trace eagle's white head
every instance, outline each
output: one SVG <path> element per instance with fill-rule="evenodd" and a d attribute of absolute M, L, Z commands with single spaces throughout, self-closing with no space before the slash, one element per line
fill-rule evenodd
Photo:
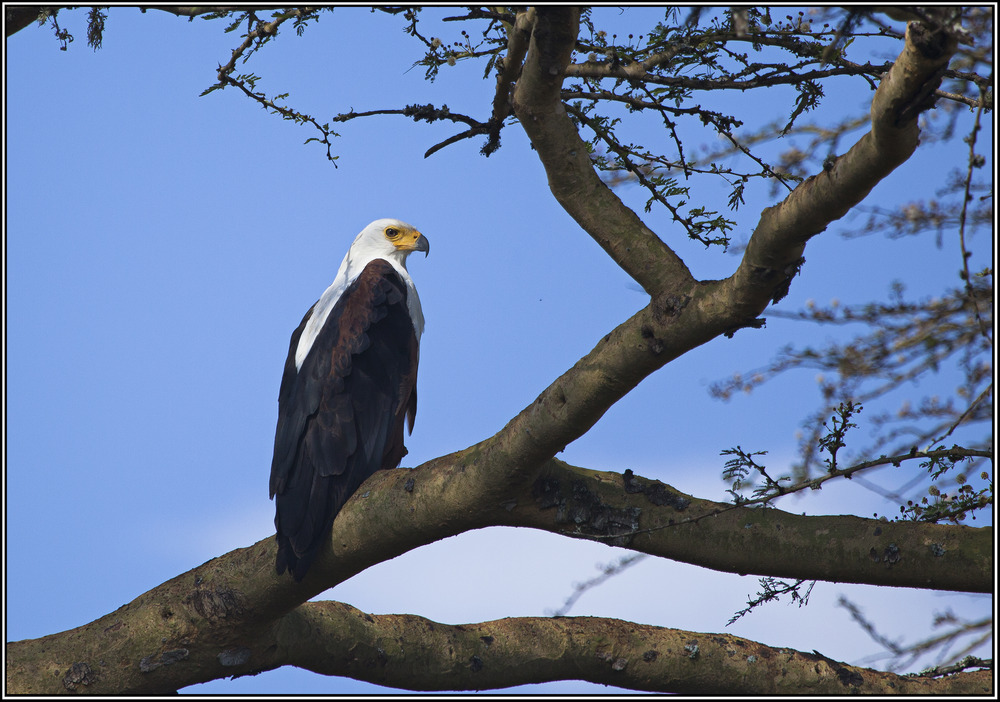
<path fill-rule="evenodd" d="M 371 261 L 383 258 L 392 265 L 407 287 L 407 305 L 418 341 L 424 328 L 424 318 L 415 286 L 406 268 L 406 259 L 414 250 L 429 254 L 429 242 L 415 227 L 397 219 L 385 218 L 373 221 L 358 234 L 342 262 L 335 279 L 316 304 L 299 340 L 295 358 L 297 368 L 301 368 L 302 363 L 335 304 L 347 288 L 352 284 Z"/>
<path fill-rule="evenodd" d="M 399 220 L 390 218 L 382 218 L 374 221 L 364 228 L 355 239 L 345 259 L 345 263 L 352 267 L 359 265 L 358 273 L 371 261 L 378 258 L 386 259 L 396 267 L 405 268 L 406 259 L 411 252 L 418 251 L 429 253 L 429 242 L 415 227 Z"/>

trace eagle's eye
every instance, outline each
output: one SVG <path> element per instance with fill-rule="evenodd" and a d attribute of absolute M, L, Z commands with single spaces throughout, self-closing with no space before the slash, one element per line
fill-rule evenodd
<path fill-rule="evenodd" d="M 399 230 L 393 227 L 389 227 L 385 229 L 385 234 L 387 238 L 392 239 L 399 238 L 400 234 Z"/>

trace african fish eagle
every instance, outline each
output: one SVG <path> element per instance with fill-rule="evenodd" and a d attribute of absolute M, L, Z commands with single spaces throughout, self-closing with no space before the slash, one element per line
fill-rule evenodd
<path fill-rule="evenodd" d="M 292 336 L 279 390 L 278 413 L 270 478 L 270 496 L 276 500 L 277 573 L 289 571 L 300 581 L 328 539 L 333 521 L 345 502 L 375 470 L 396 468 L 406 452 L 403 439 L 404 422 L 412 433 L 417 401 L 416 387 L 419 340 L 425 325 L 420 302 L 405 261 L 413 251 L 429 252 L 429 242 L 415 227 L 395 219 L 379 219 L 366 226 L 354 240 L 333 282 L 306 314 Z"/>

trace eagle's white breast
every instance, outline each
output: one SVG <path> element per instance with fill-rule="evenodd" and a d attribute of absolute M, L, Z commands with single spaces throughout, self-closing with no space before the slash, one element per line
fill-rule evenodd
<path fill-rule="evenodd" d="M 295 354 L 296 369 L 300 370 L 304 361 L 337 302 L 370 262 L 377 259 L 386 260 L 400 276 L 407 288 L 407 305 L 418 343 L 424 328 L 424 319 L 418 295 L 413 281 L 406 268 L 406 258 L 409 252 L 396 249 L 383 235 L 384 228 L 392 225 L 413 229 L 410 225 L 394 219 L 380 219 L 370 224 L 357 236 L 342 262 L 334 280 L 316 303 L 299 339 Z"/>

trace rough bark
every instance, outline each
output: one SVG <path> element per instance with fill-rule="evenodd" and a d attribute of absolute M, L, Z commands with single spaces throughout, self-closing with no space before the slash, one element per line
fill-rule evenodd
<path fill-rule="evenodd" d="M 53 694 L 73 690 L 101 694 L 148 694 L 169 692 L 198 682 L 281 665 L 316 662 L 278 659 L 272 648 L 290 645 L 274 627 L 306 600 L 374 564 L 436 539 L 493 524 L 529 526 L 573 537 L 589 539 L 729 571 L 965 590 L 988 591 L 992 588 L 992 530 L 910 523 L 889 523 L 850 517 L 804 517 L 775 510 L 739 509 L 686 496 L 658 482 L 631 475 L 596 472 L 550 460 L 537 479 L 489 504 L 455 486 L 467 474 L 488 468 L 439 459 L 414 470 L 380 471 L 350 500 L 336 520 L 332 536 L 335 556 L 321 557 L 301 584 L 274 574 L 275 545 L 272 537 L 212 560 L 149 591 L 118 610 L 78 629 L 7 645 L 7 686 L 12 693 Z M 425 651 L 426 639 L 403 639 L 409 655 L 444 656 L 441 651 Z M 456 689 L 448 671 L 442 671 L 434 684 L 427 678 L 422 689 Z M 343 646 L 343 642 L 314 639 L 317 646 Z M 538 647 L 510 655 L 540 656 Z M 86 684 L 71 681 L 89 669 Z M 554 668 L 550 679 L 561 679 L 563 668 Z M 668 678 L 654 683 L 663 686 L 675 684 Z"/>
<path fill-rule="evenodd" d="M 39 694 L 66 692 L 102 694 L 161 694 L 188 685 L 221 677 L 254 674 L 286 665 L 411 690 L 451 689 L 479 690 L 546 681 L 577 679 L 641 690 L 694 694 L 988 694 L 993 684 L 990 671 L 964 673 L 940 679 L 898 675 L 839 663 L 820 654 L 771 647 L 727 634 L 690 632 L 598 617 L 540 618 L 509 618 L 488 622 L 448 626 L 415 615 L 369 615 L 339 601 L 304 603 L 282 617 L 247 628 L 242 636 L 223 642 L 198 634 L 153 646 L 155 635 L 145 629 L 151 648 L 136 649 L 130 631 L 142 627 L 136 611 L 123 608 L 102 621 L 100 629 L 73 632 L 7 645 L 16 660 L 8 665 L 8 693 Z M 223 628 L 225 619 L 247 605 L 236 592 L 201 590 L 205 594 L 190 600 L 192 608 Z M 101 636 L 107 642 L 100 658 L 72 656 L 64 663 L 48 662 L 65 650 L 80 652 L 74 640 L 60 641 L 75 632 L 77 637 Z M 187 612 L 160 610 L 156 614 L 163 619 L 185 619 Z"/>
<path fill-rule="evenodd" d="M 340 602 L 307 603 L 278 622 L 272 638 L 289 646 L 275 656 L 274 664 L 295 664 L 323 674 L 348 676 L 384 685 L 417 690 L 437 690 L 441 679 L 448 679 L 456 690 L 478 690 L 557 680 L 576 679 L 639 690 L 692 694 L 933 694 L 987 694 L 993 682 L 990 674 L 968 673 L 947 680 L 904 676 L 845 665 L 818 654 L 768 646 L 727 634 L 704 634 L 594 617 L 546 618 L 507 618 L 490 622 L 449 626 L 411 615 L 368 615 Z M 415 640 L 424 643 L 417 649 L 410 644 Z"/>
<path fill-rule="evenodd" d="M 993 591 L 993 529 L 908 522 L 892 522 L 846 515 L 805 516 L 771 508 L 749 508 L 703 500 L 684 494 L 660 482 L 633 475 L 593 471 L 551 460 L 535 482 L 517 498 L 517 506 L 505 505 L 508 521 L 499 523 L 538 528 L 576 538 L 588 539 L 726 572 L 969 592 Z"/>

